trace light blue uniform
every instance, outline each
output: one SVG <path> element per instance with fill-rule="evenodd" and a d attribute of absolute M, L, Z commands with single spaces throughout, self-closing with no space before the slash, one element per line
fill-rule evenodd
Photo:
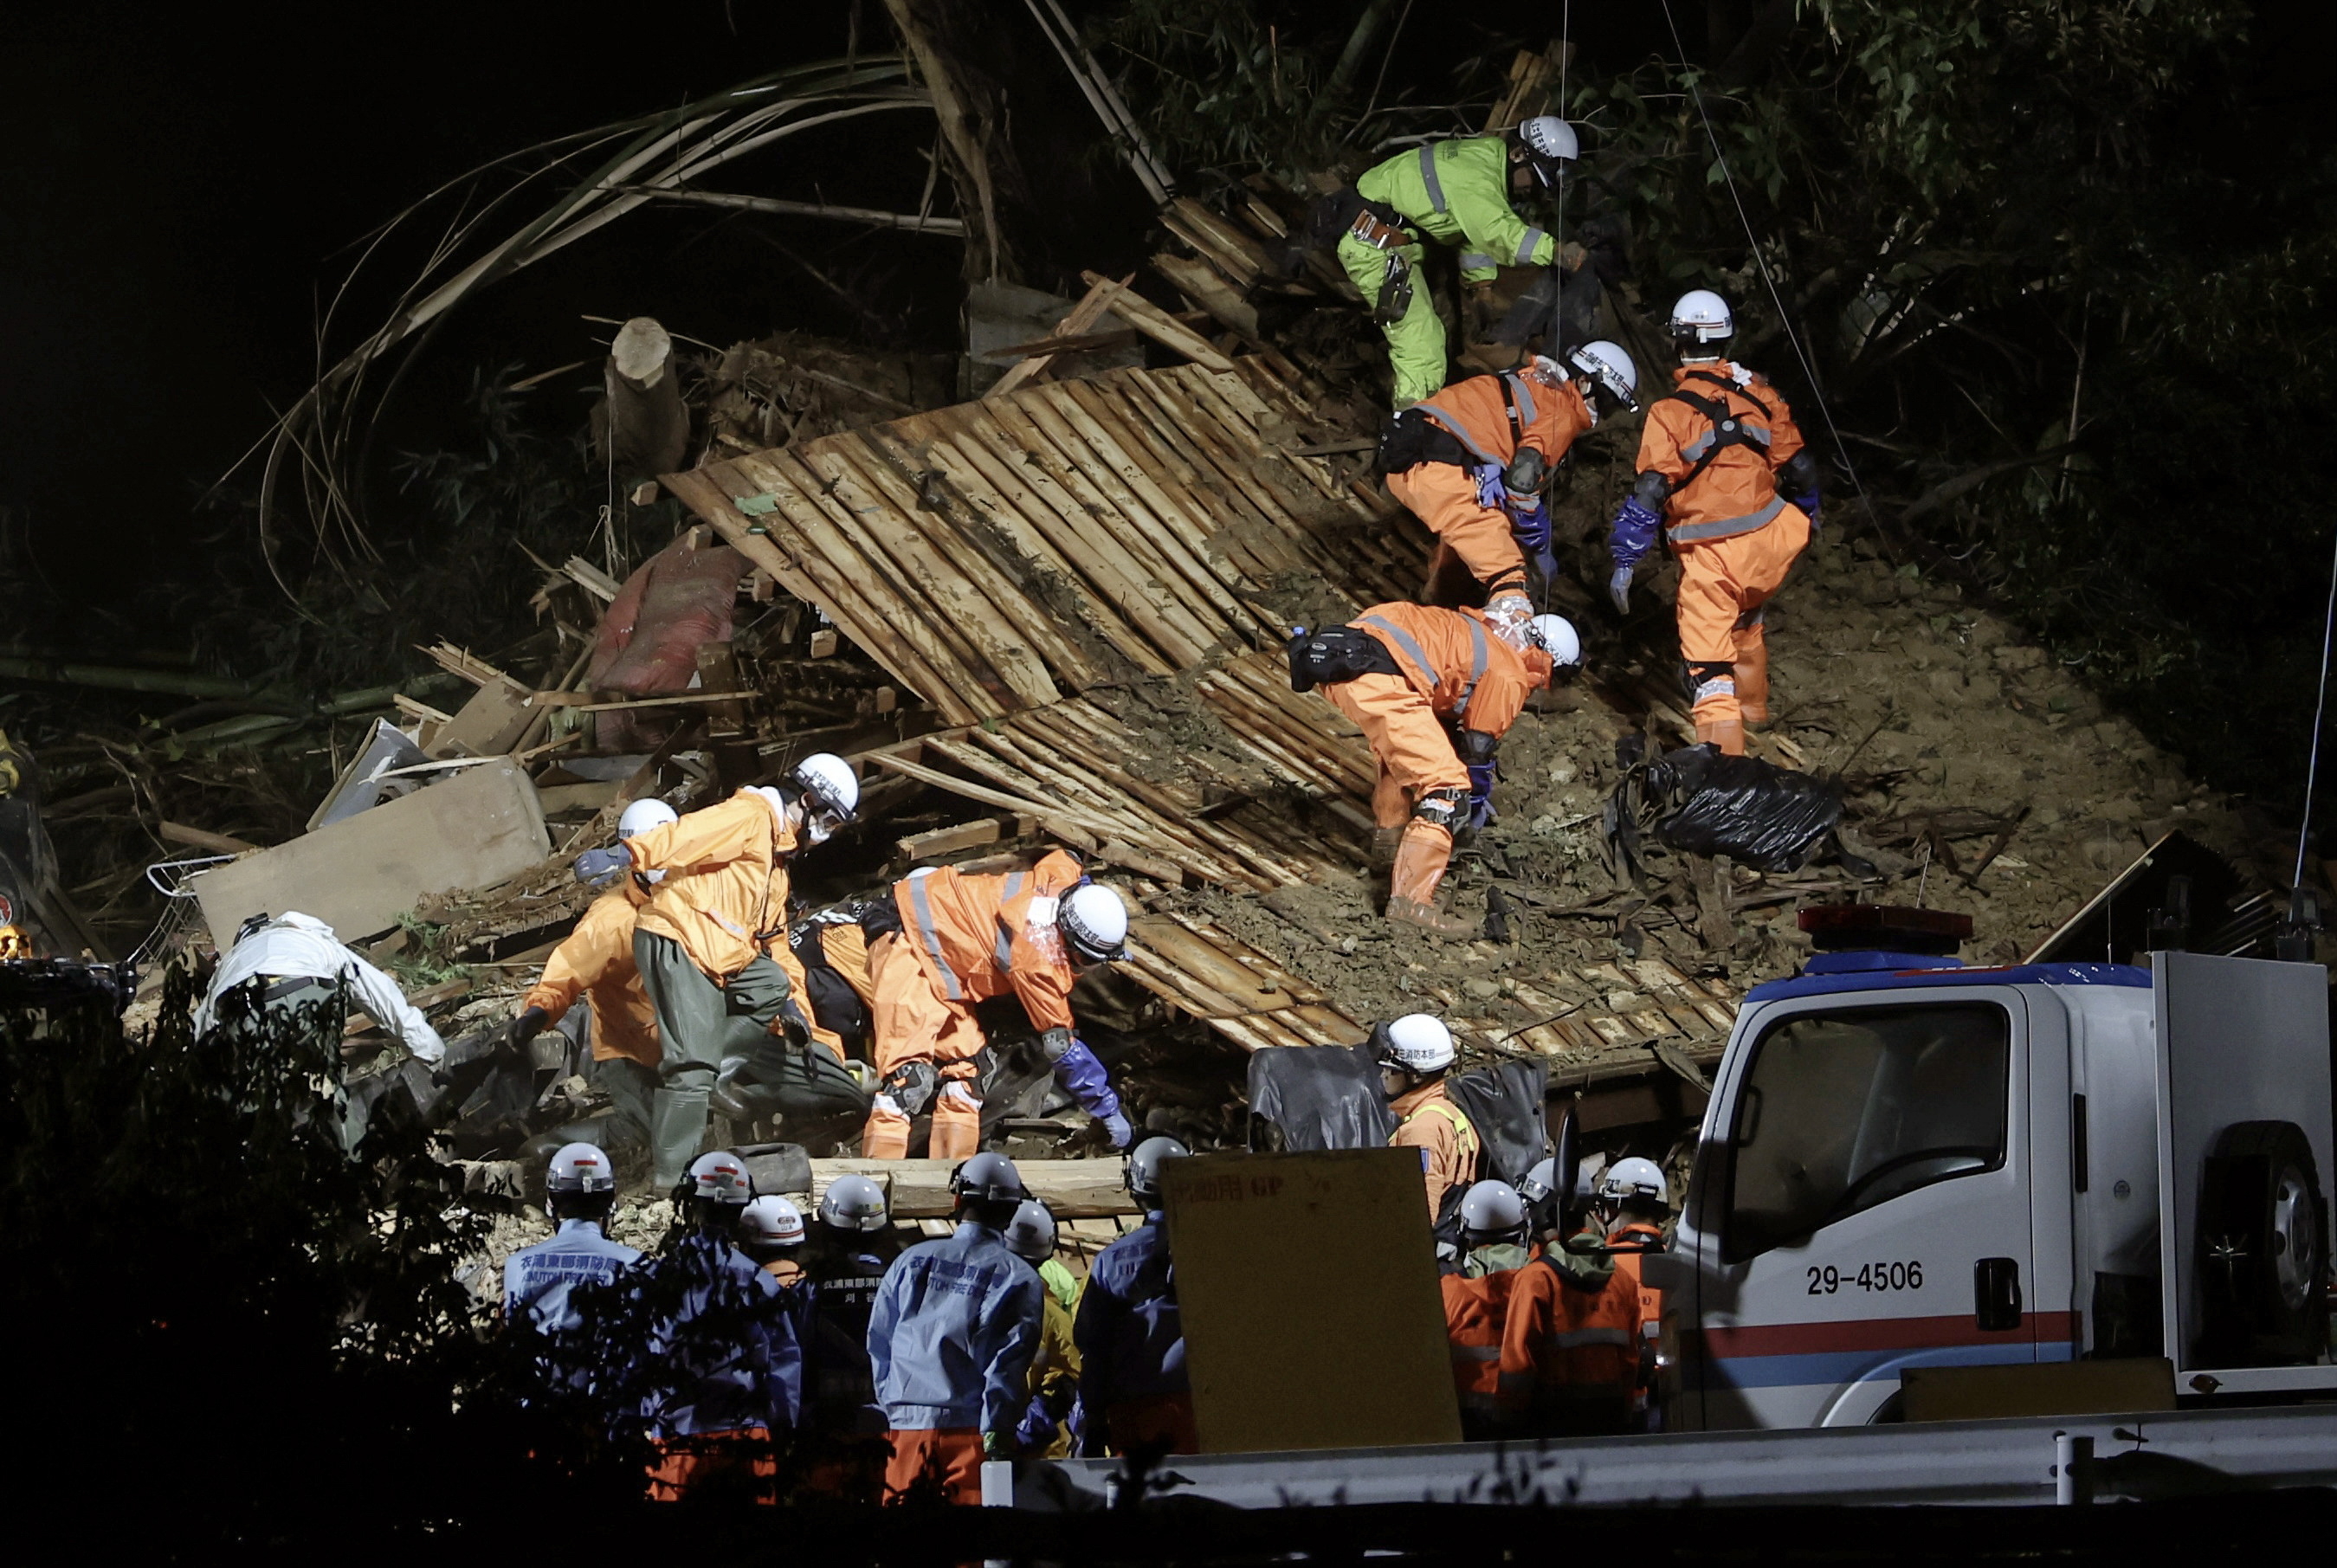
<path fill-rule="evenodd" d="M 867 1340 L 878 1401 L 893 1431 L 965 1428 L 1012 1433 L 1029 1402 L 1028 1370 L 1042 1339 L 1044 1286 L 1028 1263 L 1007 1250 L 997 1230 L 967 1220 L 949 1238 L 923 1242 L 903 1253 L 887 1269 L 870 1317 Z"/>
<path fill-rule="evenodd" d="M 504 1269 L 504 1311 L 514 1320 L 524 1308 L 536 1328 L 545 1330 L 574 1330 L 582 1326 L 581 1316 L 570 1306 L 570 1291 L 580 1283 L 605 1283 L 640 1259 L 640 1251 L 605 1237 L 597 1222 L 585 1218 L 562 1220 L 554 1237 L 510 1255 Z"/>
<path fill-rule="evenodd" d="M 643 1401 L 642 1413 L 651 1436 L 660 1438 L 765 1427 L 777 1434 L 794 1428 L 801 1409 L 802 1353 L 791 1307 L 800 1301 L 727 1240 L 696 1230 L 655 1261 L 642 1286 L 642 1296 L 653 1302 L 678 1287 L 679 1307 L 653 1326 L 644 1349 L 648 1364 L 657 1369 L 657 1385 Z"/>

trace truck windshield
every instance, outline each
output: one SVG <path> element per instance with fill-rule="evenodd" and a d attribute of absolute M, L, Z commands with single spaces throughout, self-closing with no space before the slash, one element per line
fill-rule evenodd
<path fill-rule="evenodd" d="M 1732 1263 L 1805 1238 L 1830 1223 L 1932 1183 L 1998 1168 L 2005 1158 L 2009 1054 L 2009 1017 L 1999 1005 L 1969 1004 L 1860 1008 L 1789 1017 L 1761 1035 L 1736 1108 L 1729 1207 L 1723 1254 Z"/>

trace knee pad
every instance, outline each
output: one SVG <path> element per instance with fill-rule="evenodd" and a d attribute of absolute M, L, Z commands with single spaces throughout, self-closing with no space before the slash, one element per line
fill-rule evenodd
<path fill-rule="evenodd" d="M 884 1090 L 900 1107 L 904 1114 L 913 1117 L 922 1112 L 933 1101 L 939 1086 L 939 1074 L 933 1063 L 922 1058 L 901 1063 L 884 1080 Z"/>
<path fill-rule="evenodd" d="M 1465 808 L 1468 796 L 1466 789 L 1448 789 L 1432 790 L 1423 795 L 1413 808 L 1412 818 L 1451 833 Z"/>

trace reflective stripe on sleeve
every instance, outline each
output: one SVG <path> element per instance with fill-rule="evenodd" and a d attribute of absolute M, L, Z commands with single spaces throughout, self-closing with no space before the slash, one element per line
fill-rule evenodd
<path fill-rule="evenodd" d="M 1499 265 L 1491 256 L 1478 251 L 1463 251 L 1458 260 L 1462 271 L 1492 270 Z"/>
<path fill-rule="evenodd" d="M 1786 504 L 1782 496 L 1774 496 L 1768 504 L 1755 512 L 1731 518 L 1670 527 L 1667 531 L 1667 537 L 1675 544 L 1705 542 L 1749 533 L 1765 525 L 1779 514 Z"/>
<path fill-rule="evenodd" d="M 1447 211 L 1447 205 L 1436 171 L 1433 143 L 1423 143 L 1418 150 L 1423 180 L 1433 211 L 1441 215 Z"/>
<path fill-rule="evenodd" d="M 1544 230 L 1530 226 L 1526 229 L 1517 251 L 1513 265 L 1523 266 L 1530 265 L 1534 250 L 1545 236 Z"/>
<path fill-rule="evenodd" d="M 945 999 L 963 999 L 963 990 L 956 975 L 945 958 L 925 887 L 927 878 L 921 877 L 909 879 L 913 913 L 923 942 L 944 982 Z"/>

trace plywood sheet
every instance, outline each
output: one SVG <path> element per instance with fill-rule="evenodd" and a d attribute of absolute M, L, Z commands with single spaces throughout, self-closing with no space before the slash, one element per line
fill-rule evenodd
<path fill-rule="evenodd" d="M 1459 1442 L 1459 1418 L 1418 1160 L 1408 1148 L 1282 1154 L 1205 1156 L 1168 1163 L 1164 1171 L 1165 1198 L 1199 1440 L 1205 1454 Z M 1339 1238 L 1367 1239 L 1368 1245 L 1341 1245 Z"/>
<path fill-rule="evenodd" d="M 491 885 L 533 867 L 551 852 L 547 832 L 533 786 L 519 768 L 500 759 L 465 769 L 455 777 L 267 850 L 198 875 L 190 881 L 215 939 L 229 941 L 243 919 L 255 913 L 302 912 L 327 922 L 343 941 L 358 941 L 387 931 L 425 895 Z"/>

